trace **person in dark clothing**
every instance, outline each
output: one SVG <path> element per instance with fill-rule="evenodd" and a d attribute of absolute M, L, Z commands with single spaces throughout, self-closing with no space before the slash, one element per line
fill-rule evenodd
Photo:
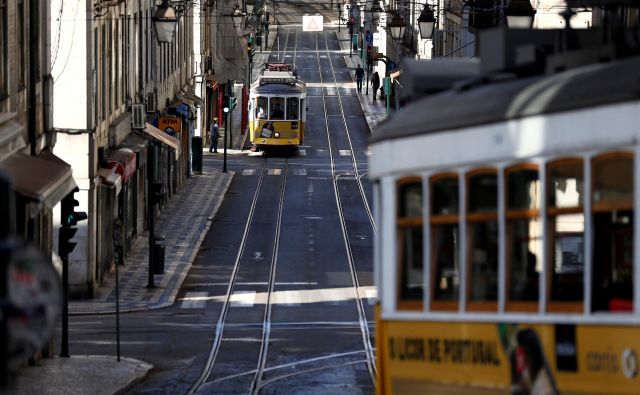
<path fill-rule="evenodd" d="M 211 143 L 210 147 L 209 152 L 212 152 L 217 153 L 219 134 L 219 128 L 216 117 L 214 119 L 210 128 L 210 135 Z"/>
<path fill-rule="evenodd" d="M 371 82 L 373 89 L 373 102 L 376 102 L 377 94 L 378 90 L 380 87 L 380 78 L 378 72 L 374 72 L 372 77 Z"/>
<path fill-rule="evenodd" d="M 273 110 L 272 110 L 270 118 L 273 119 L 283 119 L 284 117 L 284 113 L 281 107 L 280 103 L 275 103 Z"/>
<path fill-rule="evenodd" d="M 362 88 L 362 83 L 364 76 L 364 70 L 358 63 L 355 73 L 357 84 L 357 91 L 360 92 L 361 92 Z"/>

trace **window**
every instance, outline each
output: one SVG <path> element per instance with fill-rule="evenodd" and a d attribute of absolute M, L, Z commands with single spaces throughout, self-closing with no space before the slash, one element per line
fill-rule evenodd
<path fill-rule="evenodd" d="M 299 107 L 298 102 L 299 102 L 298 98 L 293 97 L 295 98 L 287 98 L 287 119 L 290 120 L 295 120 L 299 119 Z"/>
<path fill-rule="evenodd" d="M 115 60 L 114 75 L 114 102 L 116 109 L 120 103 L 120 86 L 121 82 L 120 77 L 120 70 L 121 66 L 120 59 L 120 21 L 116 20 L 115 24 L 114 43 Z"/>
<path fill-rule="evenodd" d="M 531 311 L 536 309 L 539 292 L 539 274 L 542 268 L 542 235 L 541 222 L 539 218 L 540 192 L 538 169 L 535 164 L 522 164 L 511 167 L 505 171 L 507 186 L 506 202 L 507 236 L 507 309 Z"/>
<path fill-rule="evenodd" d="M 497 307 L 498 279 L 498 225 L 497 216 L 498 182 L 496 170 L 492 169 L 479 169 L 467 174 L 467 230 L 469 271 L 468 272 L 468 297 L 469 301 L 468 308 L 472 310 L 495 311 Z"/>
<path fill-rule="evenodd" d="M 100 72 L 100 79 L 102 82 L 102 89 L 100 93 L 101 95 L 102 104 L 101 119 L 105 119 L 107 114 L 107 109 L 106 105 L 107 101 L 107 81 L 108 77 L 107 68 L 107 59 L 106 52 L 108 52 L 107 48 L 107 44 L 106 37 L 107 37 L 106 30 L 106 24 L 103 24 L 102 29 L 102 43 L 101 47 L 102 59 L 102 64 Z"/>
<path fill-rule="evenodd" d="M 266 110 L 268 106 L 268 99 L 265 97 L 257 97 L 256 114 L 256 119 L 266 119 Z"/>
<path fill-rule="evenodd" d="M 25 19 L 26 17 L 24 0 L 19 0 L 17 6 L 17 25 L 16 23 L 18 42 L 18 60 L 17 64 L 18 68 L 18 85 L 19 89 L 25 88 L 27 83 L 27 68 L 28 70 L 27 54 L 26 29 L 27 24 Z"/>
<path fill-rule="evenodd" d="M 446 173 L 433 176 L 430 181 L 431 187 L 431 209 L 430 226 L 431 232 L 432 304 L 432 310 L 456 310 L 459 290 L 459 228 L 458 224 L 459 198 L 458 176 L 454 173 Z"/>
<path fill-rule="evenodd" d="M 582 306 L 584 282 L 584 228 L 585 224 L 583 210 L 584 191 L 583 186 L 583 159 L 563 159 L 547 164 L 547 198 L 549 259 L 549 311 L 567 311 L 582 312 Z"/>
<path fill-rule="evenodd" d="M 279 97 L 272 97 L 270 100 L 270 114 L 269 118 L 272 119 L 284 119 L 284 99 Z"/>
<path fill-rule="evenodd" d="M 408 308 L 421 309 L 423 296 L 423 212 L 422 208 L 423 200 L 422 183 L 420 178 L 412 177 L 398 181 L 397 187 L 397 248 L 399 272 L 399 308 Z"/>
<path fill-rule="evenodd" d="M 8 53 L 8 12 L 6 0 L 0 0 L 0 99 L 3 99 L 8 96 L 8 62 L 9 58 Z"/>
<path fill-rule="evenodd" d="M 634 158 L 632 154 L 619 152 L 601 155 L 592 160 L 592 192 L 593 228 L 593 256 L 592 311 L 633 311 L 633 200 L 634 178 L 633 174 Z"/>
<path fill-rule="evenodd" d="M 94 27 L 93 34 L 94 39 L 93 42 L 94 57 L 93 62 L 93 77 L 92 87 L 94 91 L 94 127 L 96 127 L 99 119 L 100 119 L 100 112 L 99 101 L 98 88 L 97 82 L 98 78 L 99 56 L 99 46 L 98 29 Z"/>

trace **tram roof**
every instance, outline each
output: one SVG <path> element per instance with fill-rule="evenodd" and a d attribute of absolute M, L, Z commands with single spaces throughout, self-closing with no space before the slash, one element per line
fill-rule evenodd
<path fill-rule="evenodd" d="M 306 85 L 300 80 L 296 80 L 295 84 L 283 83 L 274 83 L 258 84 L 253 86 L 252 90 L 254 94 L 299 94 L 304 92 Z"/>
<path fill-rule="evenodd" d="M 607 63 L 599 63 L 573 69 L 552 75 L 538 76 L 502 82 L 496 82 L 467 89 L 463 87 L 449 90 L 409 104 L 389 119 L 380 124 L 373 132 L 371 143 L 387 140 L 441 132 L 521 118 L 627 101 L 640 100 L 640 56 Z"/>

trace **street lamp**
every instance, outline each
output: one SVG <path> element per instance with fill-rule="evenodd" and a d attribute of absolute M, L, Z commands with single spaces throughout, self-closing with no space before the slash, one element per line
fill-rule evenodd
<path fill-rule="evenodd" d="M 426 2 L 422 11 L 417 21 L 419 26 L 420 34 L 423 39 L 431 39 L 433 35 L 434 28 L 436 20 L 433 11 L 429 5 Z"/>
<path fill-rule="evenodd" d="M 158 6 L 153 18 L 157 39 L 159 43 L 172 43 L 175 31 L 178 20 L 175 10 L 170 6 L 167 0 L 163 0 L 161 4 Z"/>
<path fill-rule="evenodd" d="M 402 17 L 396 14 L 392 18 L 388 25 L 389 29 L 390 29 L 391 35 L 394 40 L 400 40 L 404 35 L 406 25 Z"/>
<path fill-rule="evenodd" d="M 532 6 L 529 0 L 511 0 L 505 11 L 507 21 L 507 25 L 509 28 L 524 29 L 532 29 L 534 17 L 537 11 Z"/>

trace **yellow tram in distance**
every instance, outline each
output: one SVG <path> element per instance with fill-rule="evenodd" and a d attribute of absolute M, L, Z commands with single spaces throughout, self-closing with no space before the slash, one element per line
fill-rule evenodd
<path fill-rule="evenodd" d="M 274 148 L 284 148 L 295 149 L 304 142 L 304 137 L 306 114 L 306 83 L 298 77 L 293 65 L 281 63 L 266 63 L 261 74 L 251 86 L 249 112 L 250 140 L 254 147 L 261 149 Z"/>

